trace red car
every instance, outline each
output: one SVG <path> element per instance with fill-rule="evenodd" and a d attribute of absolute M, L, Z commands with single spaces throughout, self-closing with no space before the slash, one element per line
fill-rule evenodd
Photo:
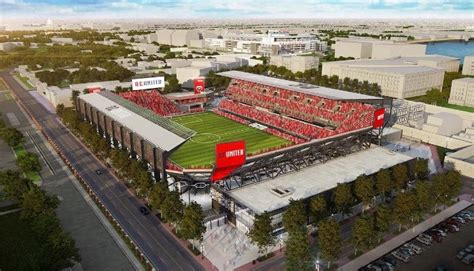
<path fill-rule="evenodd" d="M 427 230 L 426 234 L 430 235 L 434 241 L 439 242 L 443 241 L 442 240 L 442 236 L 438 233 L 434 231 L 430 231 L 432 230 L 428 231 Z"/>
<path fill-rule="evenodd" d="M 457 226 L 459 229 L 460 225 L 459 222 L 451 218 L 447 220 L 446 223 Z"/>

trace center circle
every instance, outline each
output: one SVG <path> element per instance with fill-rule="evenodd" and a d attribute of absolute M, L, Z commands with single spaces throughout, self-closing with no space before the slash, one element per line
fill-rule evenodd
<path fill-rule="evenodd" d="M 210 133 L 199 133 L 191 138 L 190 140 L 197 143 L 213 143 L 217 142 L 222 138 L 218 135 L 217 135 Z"/>

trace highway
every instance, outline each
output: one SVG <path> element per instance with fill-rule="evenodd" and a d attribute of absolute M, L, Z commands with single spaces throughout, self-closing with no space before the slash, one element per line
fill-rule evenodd
<path fill-rule="evenodd" d="M 74 136 L 62 124 L 56 115 L 50 112 L 24 89 L 8 72 L 0 72 L 1 76 L 20 100 L 31 116 L 40 124 L 43 131 L 58 147 L 80 176 L 92 189 L 115 219 L 149 260 L 156 270 L 204 270 L 202 266 L 192 257 L 189 251 L 181 246 L 163 227 L 159 219 L 153 215 L 142 215 L 138 209 L 144 203 L 134 196 L 128 188 L 108 169 Z M 104 174 L 98 175 L 94 172 L 99 167 Z"/>

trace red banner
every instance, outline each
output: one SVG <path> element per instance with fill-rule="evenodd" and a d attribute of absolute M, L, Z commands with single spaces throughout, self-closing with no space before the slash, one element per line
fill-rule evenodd
<path fill-rule="evenodd" d="M 242 140 L 240 141 L 221 143 L 216 145 L 216 161 L 214 170 L 211 177 L 211 181 L 215 182 L 224 178 L 240 167 L 245 163 L 246 157 L 245 145 L 245 141 Z"/>
<path fill-rule="evenodd" d="M 385 112 L 384 108 L 378 108 L 374 113 L 374 121 L 373 128 L 378 128 L 382 126 L 383 126 L 384 122 L 384 116 Z"/>
<path fill-rule="evenodd" d="M 101 88 L 99 87 L 90 87 L 86 90 L 88 90 L 88 93 L 96 93 L 101 91 Z"/>
<path fill-rule="evenodd" d="M 194 79 L 194 93 L 197 94 L 201 94 L 205 89 L 205 82 L 204 78 L 198 78 Z"/>

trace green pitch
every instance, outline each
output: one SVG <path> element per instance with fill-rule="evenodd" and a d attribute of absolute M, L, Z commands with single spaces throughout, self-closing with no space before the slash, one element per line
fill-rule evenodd
<path fill-rule="evenodd" d="M 246 143 L 247 155 L 271 148 L 277 148 L 292 144 L 290 141 L 276 136 L 271 135 L 255 128 L 244 125 L 211 112 L 175 117 L 172 120 L 197 132 L 196 134 L 171 155 L 170 159 L 175 163 L 185 168 L 208 168 L 212 167 L 215 161 L 215 145 L 218 143 L 241 140 L 245 140 Z"/>

